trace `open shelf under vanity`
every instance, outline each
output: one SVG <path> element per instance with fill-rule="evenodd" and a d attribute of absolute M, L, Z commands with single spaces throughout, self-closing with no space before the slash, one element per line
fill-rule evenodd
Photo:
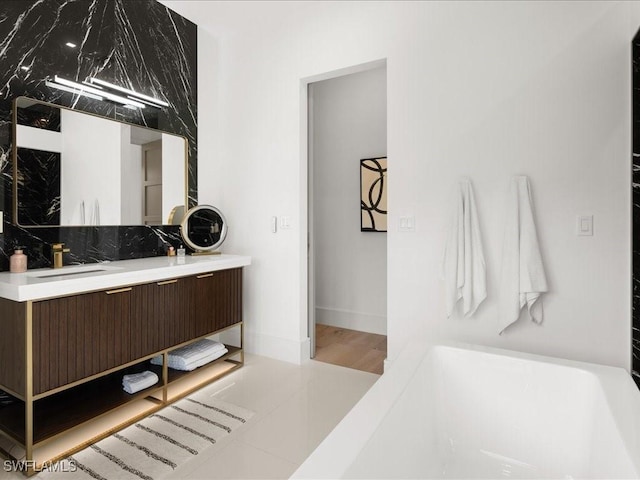
<path fill-rule="evenodd" d="M 33 401 L 33 458 L 38 464 L 58 460 L 154 412 L 243 366 L 243 348 L 227 345 L 228 352 L 219 358 L 192 371 L 183 371 L 167 368 L 167 380 L 163 380 L 163 366 L 151 364 L 149 360 L 144 361 L 38 399 Z M 0 430 L 19 447 L 11 452 L 11 456 L 20 461 L 26 449 L 20 447 L 26 444 L 25 417 L 26 402 L 16 398 L 12 404 L 0 408 Z M 126 393 L 122 387 L 122 376 L 146 370 L 156 373 L 160 381 L 155 385 L 133 394 Z"/>

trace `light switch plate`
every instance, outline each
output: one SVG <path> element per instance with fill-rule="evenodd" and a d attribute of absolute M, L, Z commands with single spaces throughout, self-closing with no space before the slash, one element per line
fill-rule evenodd
<path fill-rule="evenodd" d="M 578 236 L 593 236 L 593 215 L 579 215 L 577 218 L 576 232 Z"/>
<path fill-rule="evenodd" d="M 287 229 L 291 228 L 291 220 L 290 216 L 282 216 L 280 219 L 280 227 L 283 229 Z"/>
<path fill-rule="evenodd" d="M 0 233 L 3 233 L 3 211 L 0 211 Z"/>
<path fill-rule="evenodd" d="M 403 216 L 399 217 L 398 230 L 402 232 L 411 232 L 415 231 L 415 218 L 412 214 L 407 216 Z"/>

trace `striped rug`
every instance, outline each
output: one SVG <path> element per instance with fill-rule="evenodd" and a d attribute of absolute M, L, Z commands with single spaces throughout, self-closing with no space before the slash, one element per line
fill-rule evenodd
<path fill-rule="evenodd" d="M 197 455 L 245 423 L 253 416 L 253 412 L 238 406 L 223 402 L 212 397 L 203 392 L 197 392 L 108 437 L 60 462 L 55 471 L 51 469 L 42 471 L 36 478 L 51 480 L 110 480 L 114 479 L 139 480 L 158 480 L 169 474 L 181 464 Z"/>

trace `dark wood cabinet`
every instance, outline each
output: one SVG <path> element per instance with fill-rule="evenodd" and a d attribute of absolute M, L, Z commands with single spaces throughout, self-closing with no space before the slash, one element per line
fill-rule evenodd
<path fill-rule="evenodd" d="M 131 288 L 118 291 L 97 292 L 33 302 L 33 390 L 36 395 L 108 370 L 131 361 Z"/>
<path fill-rule="evenodd" d="M 33 334 L 34 396 L 97 374 L 210 334 L 242 321 L 242 268 L 236 268 L 109 290 L 33 302 Z"/>
<path fill-rule="evenodd" d="M 192 302 L 191 294 L 184 288 L 189 279 L 179 278 L 134 287 L 132 294 L 132 356 L 137 359 L 163 350 L 186 341 L 193 337 L 188 336 L 189 325 L 188 310 L 187 306 Z"/>
<path fill-rule="evenodd" d="M 26 389 L 26 356 L 27 358 L 25 319 L 27 315 L 27 304 L 0 298 L 0 317 L 2 321 L 2 331 L 0 335 L 0 379 L 2 379 L 2 388 L 14 395 L 22 395 Z"/>
<path fill-rule="evenodd" d="M 194 311 L 190 312 L 191 321 L 195 336 L 202 336 L 214 331 L 221 330 L 242 320 L 242 269 L 233 269 L 202 274 L 190 278 L 187 288 L 191 291 L 194 297 Z"/>

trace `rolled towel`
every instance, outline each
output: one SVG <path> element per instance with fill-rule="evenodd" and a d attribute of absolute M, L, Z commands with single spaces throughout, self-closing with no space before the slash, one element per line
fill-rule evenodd
<path fill-rule="evenodd" d="M 214 359 L 224 355 L 228 351 L 222 343 L 208 339 L 203 339 L 172 351 L 168 354 L 168 366 L 175 369 L 181 370 L 194 369 L 190 367 L 203 359 L 207 359 L 206 364 L 211 360 L 212 355 L 219 353 Z M 162 365 L 162 355 L 152 358 L 151 363 L 155 365 Z"/>
<path fill-rule="evenodd" d="M 124 375 L 122 381 L 123 388 L 127 393 L 132 394 L 150 387 L 158 383 L 159 377 L 153 372 L 149 371 L 145 371 L 140 373 Z"/>

